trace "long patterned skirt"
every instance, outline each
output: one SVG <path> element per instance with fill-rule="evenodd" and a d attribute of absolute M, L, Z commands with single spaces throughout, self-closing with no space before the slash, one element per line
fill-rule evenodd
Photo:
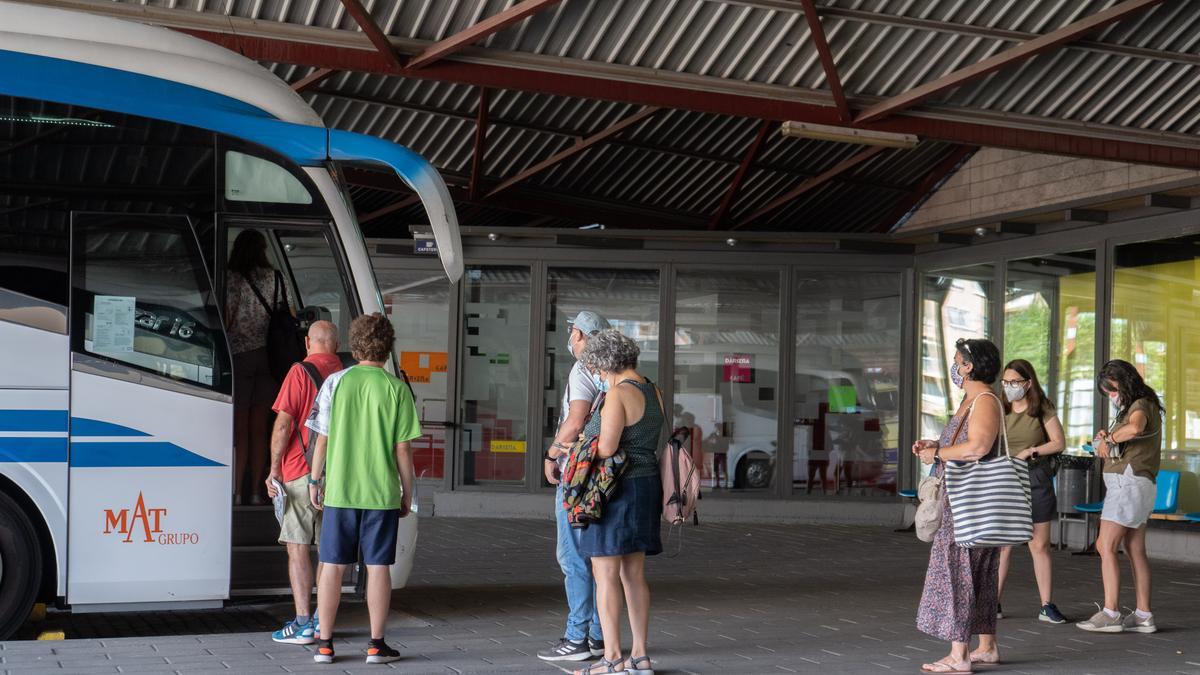
<path fill-rule="evenodd" d="M 968 643 L 973 635 L 996 633 L 996 619 L 998 600 L 998 582 L 999 548 L 962 548 L 955 544 L 952 518 L 948 496 L 943 496 L 942 523 L 933 540 L 924 589 L 917 615 L 917 626 L 922 632 L 942 640 Z"/>

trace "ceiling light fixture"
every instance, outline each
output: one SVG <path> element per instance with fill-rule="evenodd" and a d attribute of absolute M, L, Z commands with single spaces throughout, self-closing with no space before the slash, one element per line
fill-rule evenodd
<path fill-rule="evenodd" d="M 911 149 L 917 146 L 919 139 L 916 135 L 886 132 L 801 122 L 787 121 L 781 125 L 781 134 L 786 137 L 799 138 L 895 148 Z"/>

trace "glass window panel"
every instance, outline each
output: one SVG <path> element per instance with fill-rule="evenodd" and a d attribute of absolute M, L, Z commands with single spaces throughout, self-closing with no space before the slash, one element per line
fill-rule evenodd
<path fill-rule="evenodd" d="M 1008 266 L 1005 311 L 1004 360 L 1025 359 L 1033 365 L 1043 386 L 1054 402 L 1065 432 L 1068 451 L 1075 451 L 1092 437 L 1094 431 L 1095 323 L 1095 254 L 1093 250 L 1012 261 Z"/>
<path fill-rule="evenodd" d="M 632 270 L 552 268 L 547 273 L 546 380 L 543 390 L 543 404 L 546 410 L 542 451 L 552 443 L 563 415 L 563 399 L 567 376 L 576 361 L 567 347 L 567 321 L 585 309 L 595 311 L 610 322 L 612 326 L 636 341 L 641 349 L 638 371 L 657 383 L 659 375 L 658 358 L 659 338 L 660 285 L 658 272 L 653 270 Z"/>
<path fill-rule="evenodd" d="M 423 436 L 412 443 L 415 472 L 418 478 L 439 479 L 444 476 L 445 451 L 448 440 L 446 423 L 451 420 L 452 411 L 448 405 L 448 360 L 450 293 L 451 285 L 441 269 L 417 270 L 404 268 L 406 258 L 395 256 L 376 256 L 372 261 L 383 299 L 385 310 L 396 332 L 396 356 L 412 387 L 421 421 Z"/>
<path fill-rule="evenodd" d="M 1195 357 L 1200 348 L 1200 236 L 1188 236 L 1174 239 L 1117 246 L 1115 256 L 1110 353 L 1112 357 L 1127 360 L 1135 365 L 1149 385 L 1157 391 L 1164 405 L 1162 469 L 1185 472 L 1179 493 L 1179 508 L 1188 512 L 1200 510 L 1200 488 L 1196 476 L 1200 471 L 1200 432 L 1195 421 L 1200 414 L 1200 361 Z"/>
<path fill-rule="evenodd" d="M 921 335 L 922 351 L 920 425 L 919 438 L 937 438 L 953 413 L 959 401 L 949 377 L 949 365 L 953 359 L 956 341 L 961 338 L 990 338 L 991 334 L 989 323 L 994 267 L 989 264 L 925 274 L 922 282 Z"/>
<path fill-rule="evenodd" d="M 531 282 L 530 270 L 526 267 L 477 266 L 468 268 L 463 280 L 464 292 L 460 389 L 463 409 L 459 446 L 463 454 L 463 482 L 468 485 L 486 482 L 524 482 L 527 428 Z"/>
<path fill-rule="evenodd" d="M 793 425 L 794 443 L 792 477 L 796 490 L 803 493 L 865 495 L 895 493 L 898 468 L 902 280 L 899 273 L 881 272 L 798 272 L 796 283 L 796 362 Z"/>
<path fill-rule="evenodd" d="M 225 198 L 232 201 L 277 203 L 284 204 L 312 204 L 312 197 L 304 185 L 288 170 L 268 160 L 234 151 L 226 151 L 225 156 Z"/>
<path fill-rule="evenodd" d="M 73 228 L 73 349 L 171 378 L 230 394 L 230 368 L 224 333 L 214 301 L 213 292 L 191 228 L 185 217 L 75 214 Z"/>
<path fill-rule="evenodd" d="M 702 440 L 695 452 L 704 454 L 700 467 L 703 488 L 767 489 L 773 483 L 778 431 L 778 373 L 780 313 L 780 273 L 772 272 L 722 270 L 720 274 L 704 271 L 680 271 L 676 284 L 675 385 L 675 428 L 688 424 L 695 428 L 694 436 Z"/>
<path fill-rule="evenodd" d="M 297 310 L 304 324 L 314 320 L 328 320 L 334 323 L 338 328 L 342 351 L 349 352 L 349 326 L 355 314 L 347 292 L 345 281 L 338 265 L 338 255 L 330 245 L 324 233 L 313 231 L 297 232 L 278 232 L 279 244 L 296 286 Z"/>

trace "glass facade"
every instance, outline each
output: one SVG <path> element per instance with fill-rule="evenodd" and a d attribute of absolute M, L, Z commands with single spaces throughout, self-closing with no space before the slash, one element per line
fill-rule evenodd
<path fill-rule="evenodd" d="M 919 438 L 938 438 L 958 403 L 957 390 L 950 380 L 949 367 L 953 360 L 956 341 L 961 338 L 974 339 L 988 339 L 992 338 L 991 315 L 995 270 L 991 263 L 931 273 L 924 276 L 921 289 L 920 377 L 920 419 Z"/>
<path fill-rule="evenodd" d="M 703 489 L 765 490 L 773 484 L 778 446 L 780 311 L 781 273 L 777 271 L 747 271 L 723 270 L 718 276 L 709 269 L 702 271 L 679 271 L 675 283 L 675 316 L 674 429 L 687 428 L 695 455 L 702 456 L 701 479 Z"/>
<path fill-rule="evenodd" d="M 937 438 L 961 396 L 948 377 L 956 339 L 997 339 L 1004 359 L 1024 358 L 1034 365 L 1063 422 L 1069 451 L 1077 452 L 1109 415 L 1094 387 L 1098 364 L 1110 356 L 1134 362 L 1165 402 L 1163 468 L 1182 471 L 1180 509 L 1200 511 L 1200 388 L 1193 359 L 1200 281 L 1200 234 L 1145 242 L 1110 241 L 1114 228 L 1103 235 L 1044 238 L 1074 246 L 1065 253 L 1028 254 L 1041 248 L 1041 236 L 980 246 L 888 265 L 809 269 L 775 255 L 759 267 L 678 264 L 649 250 L 622 256 L 610 251 L 573 265 L 540 248 L 515 264 L 473 264 L 461 284 L 451 287 L 431 260 L 407 270 L 411 255 L 376 263 L 381 290 L 398 335 L 398 357 L 413 383 L 427 433 L 418 452 L 421 477 L 441 480 L 448 489 L 481 484 L 530 492 L 548 490 L 538 461 L 560 422 L 566 376 L 574 360 L 565 347 L 567 320 L 583 309 L 597 311 L 642 346 L 641 372 L 662 384 L 672 422 L 670 431 L 696 459 L 706 493 L 806 498 L 889 498 L 919 475 L 906 446 L 915 438 Z"/>
<path fill-rule="evenodd" d="M 655 270 L 571 268 L 551 268 L 547 271 L 546 292 L 545 361 L 543 396 L 544 413 L 541 452 L 551 444 L 563 416 L 562 403 L 568 374 L 576 361 L 567 346 L 568 322 L 582 310 L 592 310 L 607 319 L 612 326 L 636 341 L 641 349 L 638 368 L 640 373 L 656 382 L 659 378 L 659 341 L 660 289 L 659 272 Z"/>
<path fill-rule="evenodd" d="M 1200 297 L 1200 235 L 1116 246 L 1113 275 L 1110 355 L 1133 363 L 1148 384 L 1158 393 L 1164 403 L 1162 469 L 1183 471 L 1179 503 L 1182 511 L 1200 511 L 1200 497 L 1196 477 L 1200 470 L 1200 361 L 1195 357 L 1200 351 L 1200 310 L 1196 301 Z"/>
<path fill-rule="evenodd" d="M 1096 352 L 1096 258 L 1093 250 L 1009 261 L 1007 268 L 1005 303 L 1003 360 L 1025 359 L 1033 365 L 1044 388 L 1055 404 L 1065 432 L 1068 451 L 1076 451 L 1094 435 Z"/>
<path fill-rule="evenodd" d="M 450 342 L 450 283 L 440 268 L 424 270 L 383 263 L 377 259 L 375 270 L 385 309 L 396 333 L 396 358 L 412 388 L 424 435 L 412 443 L 415 474 L 420 479 L 440 479 L 444 477 L 449 425 L 452 411 L 449 405 L 449 357 L 447 346 Z"/>
<path fill-rule="evenodd" d="M 530 324 L 531 274 L 527 266 L 471 266 L 462 280 L 463 292 L 459 386 L 461 406 L 461 426 L 459 436 L 462 460 L 462 482 L 466 485 L 491 482 L 522 483 L 525 478 L 528 432 L 528 400 L 531 330 Z"/>
<path fill-rule="evenodd" d="M 833 494 L 866 495 L 895 494 L 899 472 L 900 384 L 902 277 L 896 272 L 798 273 L 795 280 L 795 371 L 793 425 L 792 483 L 796 494 Z"/>

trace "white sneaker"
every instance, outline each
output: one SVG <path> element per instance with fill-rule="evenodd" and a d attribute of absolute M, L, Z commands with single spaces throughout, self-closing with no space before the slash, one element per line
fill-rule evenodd
<path fill-rule="evenodd" d="M 1122 626 L 1124 631 L 1143 633 L 1155 633 L 1157 629 L 1152 615 L 1144 619 L 1139 619 L 1135 612 L 1131 612 L 1125 616 L 1122 622 Z"/>
<path fill-rule="evenodd" d="M 1115 618 L 1109 615 L 1105 610 L 1098 605 L 1099 611 L 1093 615 L 1090 619 L 1076 623 L 1076 626 L 1081 629 L 1092 632 L 1117 633 L 1125 631 L 1124 625 L 1120 616 Z"/>

